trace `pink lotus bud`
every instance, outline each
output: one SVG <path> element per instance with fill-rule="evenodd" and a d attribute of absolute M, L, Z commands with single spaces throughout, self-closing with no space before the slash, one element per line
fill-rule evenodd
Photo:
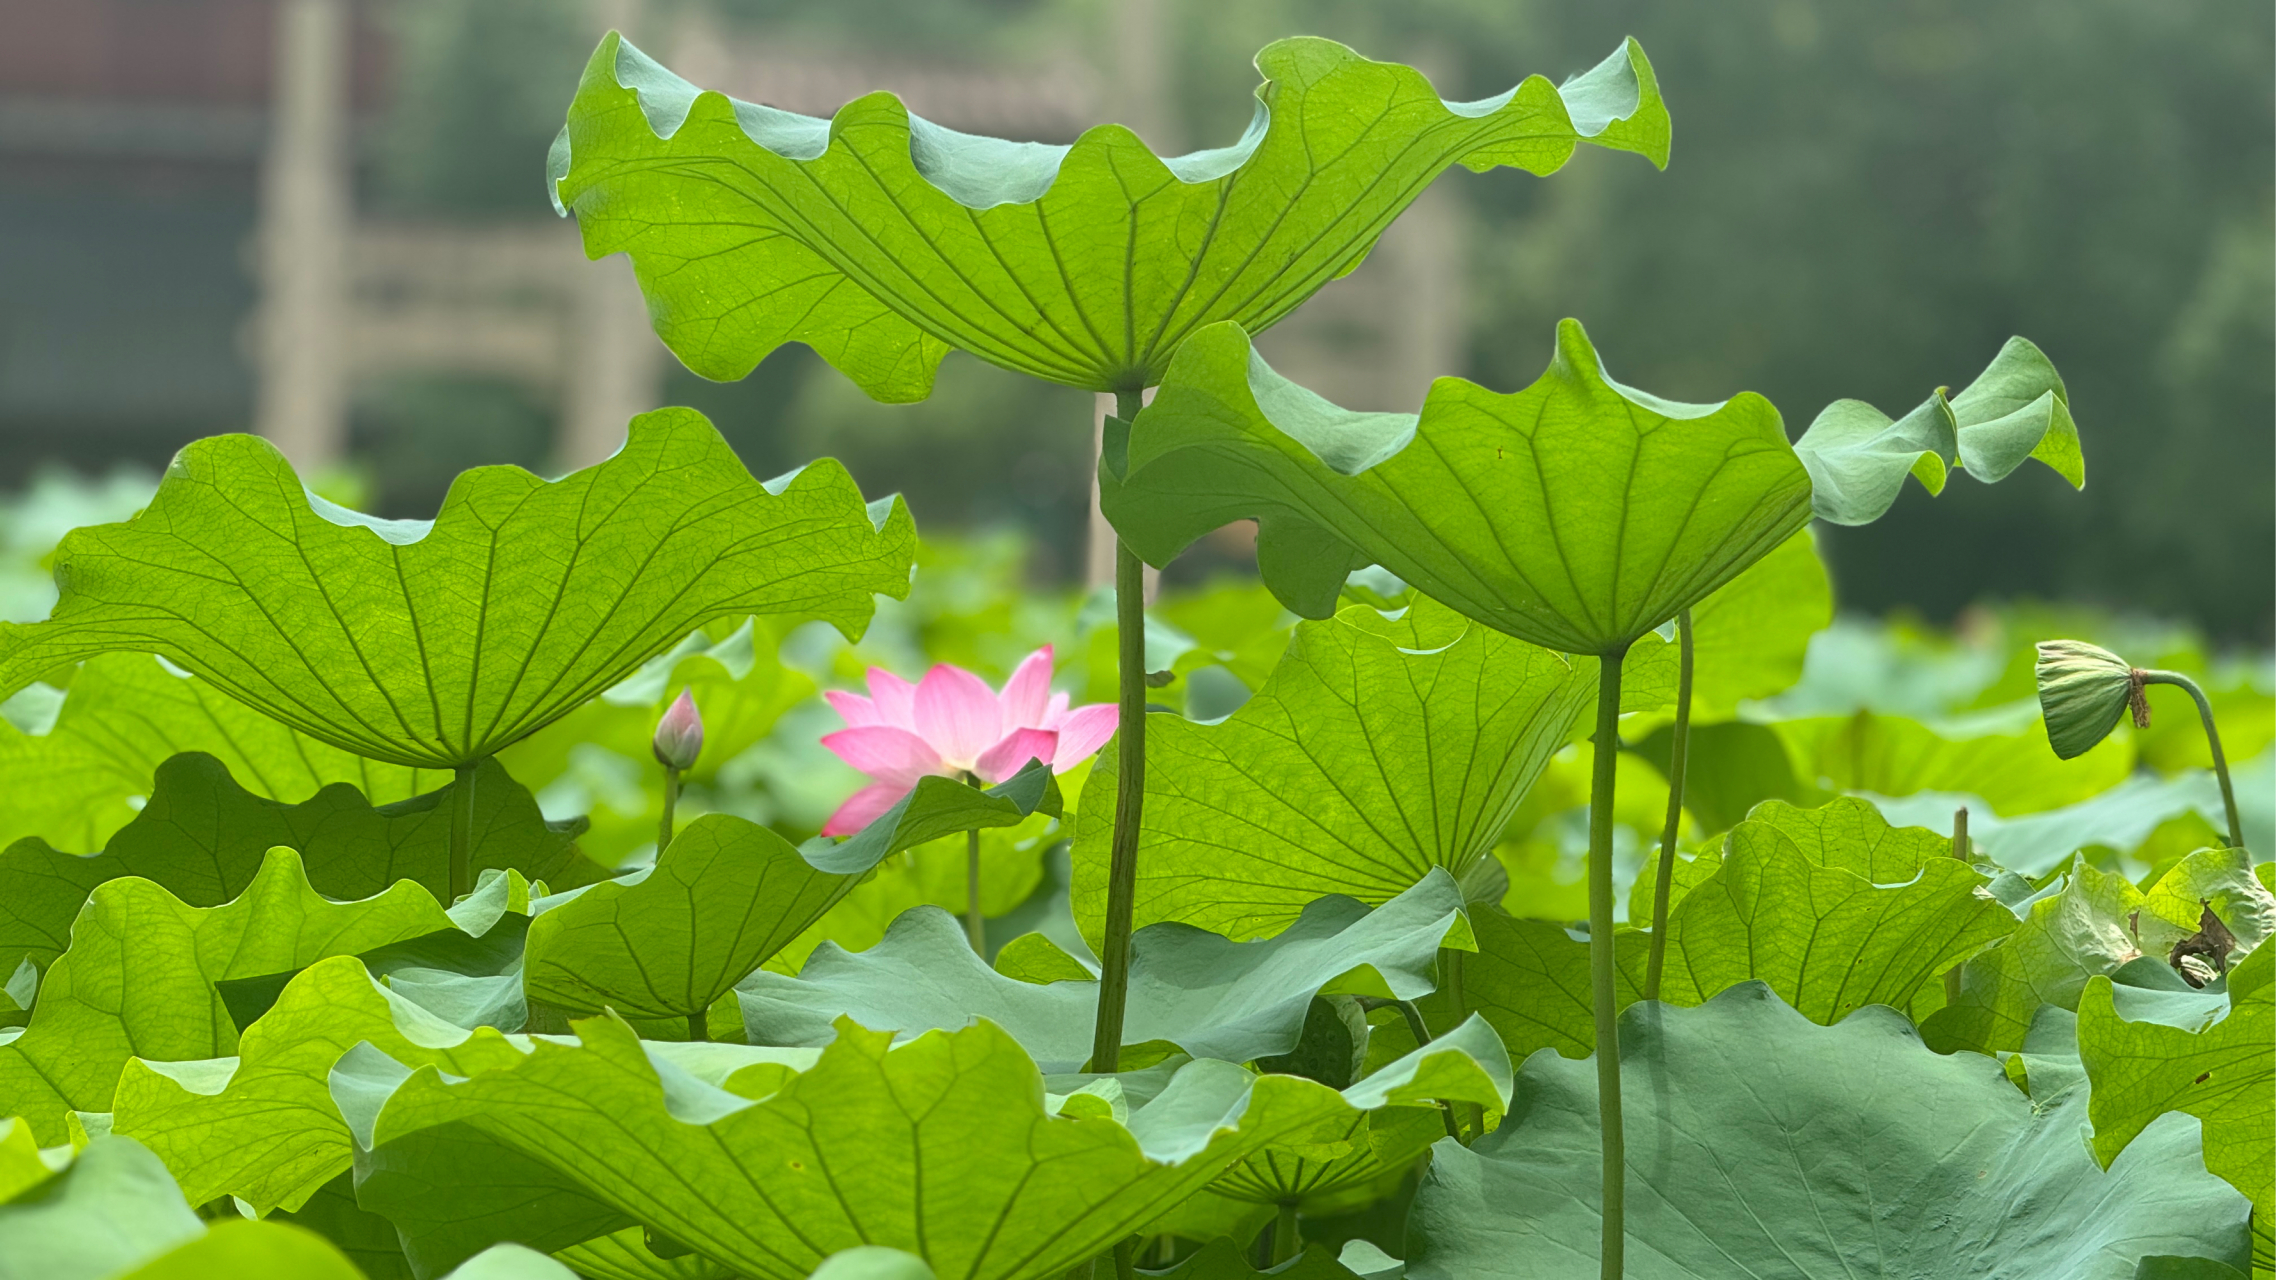
<path fill-rule="evenodd" d="M 696 706 L 689 692 L 684 689 L 660 719 L 652 744 L 655 756 L 660 763 L 671 769 L 684 770 L 692 767 L 701 752 L 703 743 L 703 726 Z"/>

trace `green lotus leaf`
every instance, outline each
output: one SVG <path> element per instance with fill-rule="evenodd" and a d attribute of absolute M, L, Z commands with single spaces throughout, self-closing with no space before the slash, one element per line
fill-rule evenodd
<path fill-rule="evenodd" d="M 1366 606 L 1349 607 L 1330 620 L 1303 623 L 1267 684 L 1226 719 L 1211 725 L 1158 715 L 1147 726 L 1148 796 L 1140 838 L 1135 924 L 1177 920 L 1240 939 L 1274 932 L 1323 894 L 1346 894 L 1371 903 L 1388 902 L 1437 867 L 1460 878 L 1487 856 L 1505 823 L 1594 694 L 1594 663 L 1579 663 L 1493 632 L 1425 599 L 1394 620 Z M 1104 914 L 1112 805 L 1082 806 L 1075 825 L 1073 909 L 1095 949 Z M 1111 798 L 1119 768 L 1112 751 L 1097 760 L 1087 793 Z"/>
<path fill-rule="evenodd" d="M 241 1220 L 222 1220 L 205 1233 L 116 1278 L 120 1280 L 308 1280 L 367 1280 L 364 1274 L 346 1255 L 315 1233 L 291 1224 Z M 516 1272 L 492 1271 L 462 1273 L 451 1280 L 514 1280 Z M 574 1280 L 558 1267 L 553 1273 L 525 1272 L 529 1280 Z"/>
<path fill-rule="evenodd" d="M 1783 1005 L 1764 985 L 1748 982 L 1695 1009 L 1640 1003 L 1621 1014 L 1620 1050 L 1626 1125 L 1626 1274 L 1639 1280 L 1745 1275 L 2062 1276 L 2085 1280 L 2131 1280 L 2144 1256 L 2206 1257 L 2235 1266 L 2246 1258 L 2246 1201 L 2203 1170 L 2196 1126 L 2180 1116 L 2160 1121 L 2105 1173 L 2078 1137 L 2091 1103 L 2076 1085 L 2024 1096 L 1987 1057 L 1931 1053 L 1896 1011 L 1868 1007 L 1827 1028 Z M 1448 1141 L 1437 1147 L 1410 1214 L 1408 1275 L 1418 1280 L 1568 1277 L 1595 1267 L 1600 1229 L 1595 1065 L 1542 1053 L 1526 1060 L 1510 1117 L 1468 1150 Z"/>
<path fill-rule="evenodd" d="M 311 888 L 328 898 L 351 901 L 379 894 L 398 881 L 413 881 L 439 899 L 448 891 L 451 786 L 408 800 L 376 808 L 346 783 L 333 783 L 297 806 L 263 798 L 243 788 L 218 759 L 194 753 L 172 757 L 158 768 L 147 805 L 94 856 L 63 853 L 39 838 L 25 838 L 0 851 L 0 968 L 13 968 L 24 956 L 45 967 L 67 946 L 72 922 L 94 886 L 129 875 L 153 880 L 189 907 L 214 907 L 237 897 L 263 867 L 268 849 L 280 846 L 300 850 Z M 475 869 L 510 868 L 565 888 L 594 879 L 601 871 L 579 855 L 574 844 L 583 822 L 547 823 L 532 797 L 492 762 L 477 771 L 471 863 Z"/>
<path fill-rule="evenodd" d="M 2040 895 L 2024 906 L 2022 928 L 1961 967 L 1958 999 L 1926 1016 L 1921 1025 L 1923 1037 L 1941 1052 L 1964 1048 L 1987 1052 L 2017 1049 L 2041 1005 L 2075 1011 L 2092 980 L 2146 966 L 2168 990 L 2186 986 L 2168 965 L 2174 943 L 2194 934 L 2209 908 L 2240 944 L 2234 955 L 2257 954 L 2276 906 L 2243 850 L 2202 850 L 2177 862 L 2145 893 L 2118 875 L 2099 871 L 2079 857 L 2057 890 Z M 2144 1004 L 2122 1010 L 2131 1019 L 2158 1018 Z"/>
<path fill-rule="evenodd" d="M 239 1036 L 214 988 L 219 980 L 293 970 L 327 956 L 349 954 L 455 926 L 427 891 L 407 881 L 359 902 L 331 903 L 310 888 L 297 853 L 274 849 L 245 891 L 227 904 L 203 908 L 186 905 L 154 882 L 130 877 L 97 886 L 73 926 L 71 946 L 46 973 L 31 1020 L 21 1035 L 0 1046 L 0 1113 L 21 1116 L 44 1143 L 63 1142 L 69 1111 L 110 1112 L 119 1072 L 130 1057 L 164 1061 L 222 1058 L 235 1052 Z"/>
<path fill-rule="evenodd" d="M 1345 1092 L 1345 1097 L 1376 1096 L 1384 1101 L 1356 1117 L 1347 1139 L 1353 1149 L 1345 1155 L 1324 1160 L 1296 1152 L 1268 1149 L 1250 1156 L 1209 1186 L 1209 1194 L 1257 1204 L 1324 1204 L 1346 1209 L 1351 1191 L 1398 1175 L 1410 1167 L 1447 1131 L 1444 1112 L 1430 1102 L 1468 1102 L 1482 1108 L 1488 1125 L 1498 1120 L 1510 1104 L 1511 1074 L 1507 1050 L 1488 1022 L 1474 1015 L 1459 1026 L 1379 1070 Z"/>
<path fill-rule="evenodd" d="M 461 1079 L 357 1049 L 334 1070 L 334 1093 L 364 1149 L 357 1159 L 360 1199 L 396 1221 L 415 1260 L 431 1272 L 482 1245 L 492 1229 L 551 1250 L 631 1222 L 753 1280 L 803 1278 L 831 1254 L 866 1243 L 914 1252 L 938 1272 L 981 1280 L 1029 1280 L 1064 1273 L 1268 1144 L 1337 1155 L 1356 1111 L 1371 1107 L 1297 1076 L 1257 1076 L 1218 1060 L 1188 1063 L 1123 1126 L 1105 1115 L 1105 1097 L 1054 1114 L 1034 1065 L 1007 1033 L 986 1021 L 891 1048 L 892 1036 L 844 1024 L 810 1070 L 757 1084 L 712 1084 L 651 1054 L 619 1019 L 579 1022 L 577 1046 L 538 1041 L 519 1063 Z M 486 1218 L 464 1201 L 506 1196 L 525 1206 L 559 1194 L 604 1207 L 614 1220 Z"/>
<path fill-rule="evenodd" d="M 558 204 L 576 213 L 589 257 L 629 252 L 660 336 L 690 369 L 715 380 L 739 380 L 781 342 L 803 341 L 877 400 L 921 401 L 950 348 L 1054 382 L 1100 391 L 1154 384 L 1182 340 L 1205 324 L 1233 318 L 1258 332 L 1290 313 L 1323 284 L 1356 268 L 1385 228 L 1435 176 L 1457 162 L 1479 172 L 1506 164 L 1547 175 L 1584 142 L 1666 161 L 1669 123 L 1649 64 L 1633 41 L 1560 89 L 1537 75 L 1500 97 L 1446 104 L 1412 68 L 1370 61 L 1326 39 L 1280 40 L 1259 53 L 1259 106 L 1237 144 L 1164 161 L 1122 126 L 1095 127 L 1070 147 L 974 138 L 916 118 L 890 94 L 870 93 L 824 121 L 699 91 L 611 33 L 590 59 L 548 168 Z"/>
<path fill-rule="evenodd" d="M 202 1234 L 206 1230 L 156 1158 L 128 1138 L 98 1137 L 89 1142 L 63 1171 L 0 1205 L 0 1276 L 8 1280 L 107 1280 Z"/>
<path fill-rule="evenodd" d="M 1140 1276 L 1177 1280 L 1256 1280 L 1264 1276 L 1276 1280 L 1393 1280 L 1400 1272 L 1358 1272 L 1342 1264 L 1334 1255 L 1314 1245 L 1283 1266 L 1265 1272 L 1256 1269 L 1241 1247 L 1228 1238 L 1215 1239 L 1198 1252 L 1167 1270 L 1139 1271 Z"/>
<path fill-rule="evenodd" d="M 504 1243 L 490 1247 L 451 1271 L 445 1280 L 578 1280 L 576 1274 L 561 1263 L 542 1254 L 513 1243 Z"/>
<path fill-rule="evenodd" d="M 555 1251 L 554 1257 L 588 1280 L 738 1280 L 733 1274 L 697 1254 L 680 1254 L 668 1259 L 658 1257 L 647 1246 L 644 1230 L 634 1225 Z"/>
<path fill-rule="evenodd" d="M 2012 818 L 2003 817 L 1966 792 L 1924 791 L 1900 800 L 1878 799 L 1878 803 L 1895 818 L 1948 826 L 1955 807 L 1970 806 L 1970 837 L 1977 857 L 2025 877 L 2044 877 L 2066 866 L 2075 852 L 2096 845 L 2123 853 L 2136 852 L 2172 820 L 2200 814 L 2208 824 L 2225 820 L 2217 782 L 2209 771 L 2194 770 L 2169 778 L 2138 770 L 2110 789 L 2076 802 Z M 2205 838 L 2216 838 L 2207 824 Z"/>
<path fill-rule="evenodd" d="M 420 768 L 468 766 L 551 722 L 635 672 L 645 661 L 709 620 L 752 614 L 823 618 L 856 635 L 873 611 L 873 593 L 905 595 L 915 531 L 898 498 L 867 505 L 842 467 L 827 460 L 761 486 L 702 415 L 672 408 L 634 418 L 624 447 L 609 460 L 550 483 L 516 467 L 480 467 L 458 477 L 435 522 L 377 520 L 311 495 L 275 447 L 254 436 L 221 436 L 193 443 L 177 455 L 150 506 L 129 522 L 74 531 L 55 552 L 61 598 L 48 622 L 0 625 L 0 692 L 12 692 L 57 665 L 115 651 L 155 652 L 303 733 L 369 758 Z"/>
<path fill-rule="evenodd" d="M 1373 562 L 1471 618 L 1533 644 L 1572 653 L 1617 654 L 1776 549 L 1809 519 L 1809 481 L 1770 402 L 1748 392 L 1716 405 L 1679 404 L 1624 387 L 1607 376 L 1578 321 L 1558 325 L 1556 353 L 1544 376 L 1524 391 L 1504 396 L 1454 377 L 1436 381 L 1420 415 L 1346 412 L 1275 373 L 1253 351 L 1248 333 L 1230 321 L 1199 332 L 1181 348 L 1155 401 L 1101 457 L 1102 506 L 1126 543 L 1151 564 L 1165 564 L 1200 535 L 1236 519 L 1257 518 L 1259 570 L 1281 600 L 1301 616 L 1326 617 L 1348 572 Z"/>
<path fill-rule="evenodd" d="M 20 1118 L 0 1118 L 0 1204 L 4 1204 L 48 1179 L 57 1170 L 47 1162 L 28 1124 Z"/>
<path fill-rule="evenodd" d="M 378 983 L 353 956 L 321 960 L 293 979 L 270 1011 L 240 1035 L 234 1056 L 208 1062 L 127 1062 L 112 1101 L 114 1133 L 134 1138 L 158 1155 L 190 1198 L 201 1204 L 224 1195 L 238 1196 L 263 1215 L 274 1209 L 297 1211 L 327 1183 L 348 1170 L 353 1152 L 347 1127 L 334 1112 L 326 1076 L 338 1059 L 358 1043 L 371 1043 L 400 1061 L 464 1074 L 520 1056 L 496 1031 L 454 1027 Z"/>
<path fill-rule="evenodd" d="M 555 906 L 540 902 L 524 950 L 524 985 L 529 998 L 582 1014 L 609 1008 L 633 1018 L 683 1018 L 707 1010 L 741 980 L 808 929 L 883 859 L 916 845 L 962 830 L 1009 826 L 1060 806 L 1050 768 L 1032 761 L 1021 773 L 985 791 L 945 777 L 928 777 L 871 825 L 845 840 L 816 839 L 800 849 L 765 827 L 728 815 L 705 815 L 681 830 L 652 867 L 575 893 Z"/>
<path fill-rule="evenodd" d="M 344 1172 L 325 1184 L 296 1211 L 275 1211 L 262 1220 L 289 1223 L 317 1232 L 350 1258 L 369 1280 L 416 1280 L 404 1256 L 393 1224 L 356 1204 L 352 1174 Z M 331 1111 L 327 1098 L 326 1113 Z"/>
<path fill-rule="evenodd" d="M 1443 870 L 1433 869 L 1414 887 L 1373 909 L 1347 896 L 1325 896 L 1310 903 L 1294 923 L 1270 939 L 1241 943 L 1180 923 L 1153 924 L 1133 934 L 1124 1040 L 1128 1046 L 1162 1042 L 1194 1056 L 1240 1062 L 1287 1053 L 1297 1044 L 1312 998 L 1324 989 L 1408 1000 L 1431 989 L 1438 948 L 1471 945 L 1459 888 Z M 736 987 L 747 1035 L 754 1044 L 813 1045 L 828 1044 L 842 1018 L 909 1037 L 928 1031 L 960 1029 L 979 1016 L 1000 1027 L 1049 1071 L 1074 1071 L 1089 1059 L 1098 992 L 1095 979 L 1032 984 L 996 972 L 972 951 L 952 916 L 933 907 L 904 913 L 877 946 L 856 954 L 825 943 L 796 977 L 760 970 Z"/>
<path fill-rule="evenodd" d="M 2078 489 L 2084 486 L 2084 462 L 2062 379 L 2042 350 L 2024 338 L 2012 336 L 1981 375 L 1954 397 L 1941 388 L 1901 419 L 1893 420 L 1866 402 L 1844 399 L 1826 406 L 1794 446 L 1811 476 L 1816 517 L 1841 525 L 1863 525 L 1878 519 L 1894 503 L 1908 474 L 1917 477 L 1929 494 L 1941 493 L 1949 470 L 1959 468 L 1987 483 L 2002 480 L 2029 458 L 2038 458 Z"/>
<path fill-rule="evenodd" d="M 2001 816 L 2012 817 L 2051 810 L 2090 799 L 2120 785 L 2134 769 L 2131 745 L 2115 737 L 2074 760 L 2061 760 L 2048 748 L 2044 724 L 2036 722 L 2018 732 L 1992 732 L 1953 737 L 1912 719 L 1860 711 L 1850 716 L 1784 720 L 1772 726 L 1785 743 L 1799 779 L 1834 789 L 1900 797 L 1923 791 L 1966 793 L 1985 801 Z"/>
<path fill-rule="evenodd" d="M 39 835 L 61 848 L 97 848 L 134 818 L 161 764 L 174 755 L 195 750 L 216 757 L 245 788 L 275 800 L 300 801 L 335 783 L 347 783 L 379 805 L 406 800 L 449 782 L 448 773 L 373 761 L 303 734 L 233 699 L 208 682 L 167 667 L 145 655 L 114 653 L 81 663 L 59 696 L 45 684 L 30 685 L 18 699 L 42 695 L 52 714 L 25 728 L 0 717 L 0 772 L 12 785 L 0 790 L 0 841 Z"/>
<path fill-rule="evenodd" d="M 1791 687 L 1800 679 L 1811 637 L 1832 623 L 1834 603 L 1831 580 L 1811 532 L 1805 528 L 1692 607 L 1695 667 L 1692 709 L 1695 733 L 1708 721 L 1734 716 L 1741 702 L 1768 697 Z M 1671 709 L 1676 695 L 1677 642 L 1670 627 L 1664 637 L 1657 633 L 1638 638 L 1623 663 L 1623 711 Z M 1647 704 L 1647 691 L 1662 691 Z"/>
<path fill-rule="evenodd" d="M 1949 857 L 1949 841 L 1923 829 L 1893 829 L 1864 801 L 1844 798 L 1815 811 L 1769 802 L 1729 834 L 1723 852 L 1696 860 L 1714 868 L 1672 904 L 1661 997 L 1674 1006 L 1696 1006 L 1741 983 L 1760 980 L 1811 1021 L 1830 1024 L 1869 1004 L 1908 1008 L 1933 978 L 2018 928 L 2014 915 L 1982 891 L 1987 877 Z M 1552 923 L 1481 914 L 1476 923 L 1480 951 L 1462 959 L 1462 1012 L 1481 1011 L 1519 1056 L 1547 1047 L 1575 1057 L 1594 1050 L 1587 945 Z M 1622 1005 L 1635 1001 L 1642 986 L 1649 935 L 1626 930 L 1616 936 L 1616 985 Z M 1446 990 L 1424 1002 L 1425 1011 L 1443 1019 L 1452 995 Z"/>
<path fill-rule="evenodd" d="M 2078 1047 L 2093 1093 L 2089 1111 L 2094 1155 L 2107 1166 L 2163 1116 L 2179 1110 L 2202 1121 L 2205 1166 L 2251 1199 L 2259 1224 L 2276 1219 L 2276 988 L 2271 982 L 2276 950 L 2255 951 L 2229 975 L 2227 1014 L 2203 1029 L 2189 1030 L 2129 1017 L 2109 976 L 2090 979 L 2078 1005 Z"/>

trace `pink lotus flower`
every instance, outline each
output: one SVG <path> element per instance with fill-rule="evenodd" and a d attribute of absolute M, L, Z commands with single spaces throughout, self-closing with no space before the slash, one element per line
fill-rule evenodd
<path fill-rule="evenodd" d="M 936 665 L 915 685 L 876 667 L 868 672 L 869 697 L 837 690 L 824 694 L 849 727 L 822 737 L 822 744 L 874 780 L 840 806 L 821 830 L 826 836 L 854 834 L 886 812 L 927 775 L 958 777 L 970 773 L 987 785 L 1011 777 L 1031 759 L 1043 760 L 1057 773 L 1072 768 L 1096 752 L 1113 734 L 1119 717 L 1113 703 L 1070 708 L 1068 694 L 1050 692 L 1053 652 L 1047 645 L 1024 658 L 999 695 L 974 673 L 948 664 Z"/>

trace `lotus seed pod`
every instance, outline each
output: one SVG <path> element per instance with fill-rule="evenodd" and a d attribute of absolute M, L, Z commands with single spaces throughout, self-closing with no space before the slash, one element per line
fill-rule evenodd
<path fill-rule="evenodd" d="M 2103 741 L 2130 705 L 2139 705 L 2138 673 L 2120 657 L 2098 646 L 2075 640 L 2052 640 L 2037 644 L 2036 677 L 2039 697 L 2050 742 L 2058 757 L 2068 760 L 2081 755 Z M 2137 722 L 2147 722 L 2137 710 Z"/>
<path fill-rule="evenodd" d="M 696 705 L 688 691 L 683 690 L 660 719 L 652 744 L 655 756 L 660 763 L 671 769 L 684 770 L 692 767 L 700 754 L 703 743 L 703 727 Z"/>

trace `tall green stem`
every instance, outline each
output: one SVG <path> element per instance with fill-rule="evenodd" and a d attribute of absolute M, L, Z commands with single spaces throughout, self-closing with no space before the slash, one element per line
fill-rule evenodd
<path fill-rule="evenodd" d="M 1143 563 L 1129 546 L 1117 540 L 1116 595 L 1118 638 L 1118 772 L 1104 924 L 1101 982 L 1089 1071 L 1111 1073 L 1118 1069 L 1129 974 L 1129 943 L 1134 913 L 1137 850 L 1144 794 L 1146 685 Z M 1142 404 L 1140 391 L 1117 391 L 1117 416 L 1127 422 L 1135 418 Z"/>
<path fill-rule="evenodd" d="M 985 922 L 981 904 L 981 841 L 978 829 L 967 831 L 967 896 L 965 923 L 968 940 L 975 953 L 986 957 Z"/>
<path fill-rule="evenodd" d="M 708 1009 L 702 1009 L 689 1014 L 687 1018 L 687 1039 L 692 1042 L 704 1042 L 710 1039 L 708 1028 Z"/>
<path fill-rule="evenodd" d="M 1646 979 L 1641 997 L 1657 1001 L 1661 987 L 1676 850 L 1683 809 L 1694 668 L 1694 642 L 1691 616 L 1687 607 L 1678 615 L 1679 681 L 1667 776 L 1670 791 L 1655 883 Z"/>
<path fill-rule="evenodd" d="M 1952 857 L 1966 865 L 1970 865 L 1972 848 L 1968 830 L 1969 811 L 1964 805 L 1956 809 L 1953 822 Z M 1956 964 L 1944 973 L 1946 1001 L 1947 1005 L 1957 1005 L 1962 989 L 1962 966 Z"/>
<path fill-rule="evenodd" d="M 1276 1267 L 1295 1257 L 1299 1249 L 1298 1216 L 1298 1204 L 1293 1201 L 1283 1201 L 1278 1205 L 1273 1234 L 1271 1264 Z"/>
<path fill-rule="evenodd" d="M 451 800 L 448 886 L 451 904 L 472 891 L 471 847 L 473 836 L 476 764 L 466 764 L 455 767 Z"/>
<path fill-rule="evenodd" d="M 1589 946 L 1598 1079 L 1602 1170 L 1602 1227 L 1600 1273 L 1603 1280 L 1619 1280 L 1624 1271 L 1624 1139 L 1621 1102 L 1615 976 L 1613 904 L 1613 811 L 1617 757 L 1623 649 L 1601 656 L 1590 804 L 1590 853 L 1588 867 L 1590 912 Z"/>
<path fill-rule="evenodd" d="M 2208 699 L 2200 687 L 2187 676 L 2177 672 L 2161 670 L 2149 670 L 2141 673 L 2143 684 L 2164 684 L 2182 688 L 2194 700 L 2200 716 L 2224 802 L 2228 845 L 2233 848 L 2243 848 L 2241 825 L 2230 774 Z"/>
<path fill-rule="evenodd" d="M 680 793 L 680 770 L 666 765 L 664 771 L 663 805 L 660 820 L 656 853 L 660 856 L 673 840 L 675 833 L 676 804 Z"/>

